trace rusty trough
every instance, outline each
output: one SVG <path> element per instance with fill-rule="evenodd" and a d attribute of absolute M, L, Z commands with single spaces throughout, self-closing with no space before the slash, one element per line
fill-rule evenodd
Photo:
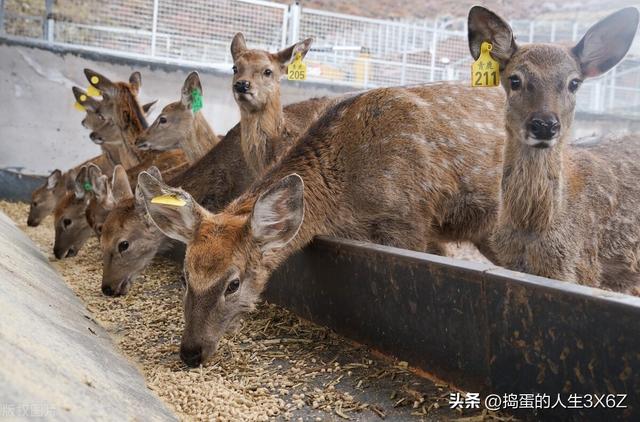
<path fill-rule="evenodd" d="M 508 409 L 517 415 L 538 420 L 640 420 L 640 299 L 618 294 L 510 271 L 497 267 L 365 243 L 319 237 L 308 248 L 290 258 L 272 278 L 266 293 L 267 299 L 290 309 L 303 317 L 329 327 L 341 334 L 403 360 L 463 389 L 480 393 L 483 398 L 490 394 L 548 394 L 553 406 L 559 393 L 564 406 L 578 406 L 578 397 L 583 408 L 564 409 L 561 405 L 534 413 L 531 409 Z M 590 408 L 585 408 L 588 396 L 591 403 Z"/>

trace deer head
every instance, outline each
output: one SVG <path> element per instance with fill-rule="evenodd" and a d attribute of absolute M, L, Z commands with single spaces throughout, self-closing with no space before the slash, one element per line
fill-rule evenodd
<path fill-rule="evenodd" d="M 100 240 L 103 259 L 102 291 L 105 295 L 112 296 L 125 295 L 129 290 L 133 281 L 149 264 L 158 251 L 163 235 L 152 223 L 147 216 L 145 207 L 137 191 L 135 199 L 126 175 L 119 171 L 114 171 L 113 186 L 113 199 L 116 205 L 109 213 L 104 223 Z M 160 171 L 155 167 L 151 167 L 148 172 L 160 178 Z"/>
<path fill-rule="evenodd" d="M 186 191 L 169 187 L 143 171 L 138 178 L 138 190 L 153 221 L 164 234 L 187 244 L 184 273 L 187 284 L 184 303 L 185 327 L 181 343 L 180 357 L 188 366 L 197 366 L 208 359 L 215 351 L 219 340 L 225 332 L 236 324 L 244 313 L 253 309 L 270 273 L 277 263 L 276 252 L 288 244 L 297 234 L 304 217 L 303 181 L 296 173 L 286 177 L 256 197 L 244 197 L 235 201 L 223 213 L 213 214 L 198 205 Z M 159 203 L 152 198 L 168 195 L 177 199 L 177 205 Z"/>
<path fill-rule="evenodd" d="M 75 256 L 91 234 L 91 229 L 88 224 L 85 216 L 86 208 L 90 198 L 88 184 L 89 183 L 87 166 L 83 166 L 76 177 L 72 190 L 67 192 L 65 196 L 56 206 L 54 213 L 54 225 L 55 231 L 54 254 L 57 259 Z"/>
<path fill-rule="evenodd" d="M 185 137 L 193 130 L 194 120 L 197 114 L 192 111 L 193 97 L 195 92 L 202 96 L 203 92 L 199 76 L 197 72 L 191 72 L 185 80 L 181 90 L 181 99 L 166 106 L 150 127 L 145 130 L 138 138 L 135 145 L 142 150 L 155 150 L 164 151 L 179 148 Z"/>
<path fill-rule="evenodd" d="M 561 142 L 569 133 L 573 120 L 577 92 L 585 79 L 601 75 L 615 66 L 626 54 L 634 39 L 638 24 L 639 14 L 637 9 L 633 7 L 623 9 L 605 18 L 591 27 L 580 41 L 573 47 L 545 44 L 517 45 L 511 28 L 504 20 L 484 7 L 476 6 L 470 10 L 468 21 L 468 35 L 470 51 L 475 60 L 479 57 L 482 42 L 487 41 L 492 44 L 491 56 L 499 62 L 503 87 L 507 94 L 506 126 L 509 138 L 528 148 L 547 149 Z"/>
<path fill-rule="evenodd" d="M 32 192 L 31 199 L 30 208 L 27 221 L 27 225 L 33 227 L 37 226 L 50 214 L 54 211 L 56 205 L 65 195 L 67 191 L 73 189 L 74 186 L 75 172 L 72 170 L 63 175 L 61 171 L 56 169 L 47 177 L 44 184 Z"/>
<path fill-rule="evenodd" d="M 232 86 L 234 97 L 241 110 L 248 112 L 262 111 L 275 101 L 279 106 L 280 96 L 280 79 L 287 74 L 287 67 L 298 53 L 303 57 L 307 54 L 313 40 L 310 38 L 292 45 L 276 53 L 270 53 L 262 50 L 248 49 L 243 34 L 239 33 L 234 36 L 231 46 L 231 52 L 234 63 L 233 70 L 234 74 Z"/>

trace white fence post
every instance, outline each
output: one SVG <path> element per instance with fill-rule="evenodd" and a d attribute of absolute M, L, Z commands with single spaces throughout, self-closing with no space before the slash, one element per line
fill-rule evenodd
<path fill-rule="evenodd" d="M 43 31 L 44 38 L 51 44 L 54 40 L 54 30 L 53 7 L 53 0 L 45 0 L 45 21 Z"/>
<path fill-rule="evenodd" d="M 159 9 L 159 0 L 154 0 L 153 3 L 152 27 L 151 40 L 151 57 L 155 57 L 156 53 L 157 33 L 158 7 Z"/>
<path fill-rule="evenodd" d="M 290 19 L 289 26 L 290 31 L 289 38 L 289 43 L 293 43 L 298 41 L 299 37 L 300 24 L 301 14 L 301 6 L 299 5 L 299 1 L 295 0 L 290 6 L 289 11 L 289 15 Z"/>
<path fill-rule="evenodd" d="M 5 0 L 0 0 L 0 34 L 4 34 L 5 30 L 4 25 L 4 17 L 5 13 L 4 10 L 5 4 Z"/>
<path fill-rule="evenodd" d="M 436 52 L 437 48 L 437 42 L 438 26 L 438 22 L 437 17 L 434 21 L 432 31 L 431 49 L 430 54 L 431 52 L 431 56 L 430 67 L 431 65 L 430 74 L 430 82 L 434 82 L 435 78 Z"/>

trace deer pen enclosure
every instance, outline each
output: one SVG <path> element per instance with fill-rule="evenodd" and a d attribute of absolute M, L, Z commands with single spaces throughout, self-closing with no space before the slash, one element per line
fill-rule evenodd
<path fill-rule="evenodd" d="M 175 0 L 0 0 L 0 269 L 0 419 L 25 420 L 406 421 L 630 421 L 640 419 L 640 51 L 640 4 L 631 0 L 562 5 L 521 0 L 512 5 L 490 0 L 483 3 L 355 1 Z"/>

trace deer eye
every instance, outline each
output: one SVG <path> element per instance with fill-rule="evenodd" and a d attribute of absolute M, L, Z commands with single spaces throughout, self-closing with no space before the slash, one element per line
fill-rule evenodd
<path fill-rule="evenodd" d="M 165 124 L 167 121 L 166 117 L 162 116 L 160 117 L 159 118 L 159 123 L 161 124 Z"/>
<path fill-rule="evenodd" d="M 271 76 L 273 72 L 272 71 L 271 69 L 265 69 L 264 72 L 263 72 L 265 76 Z"/>
<path fill-rule="evenodd" d="M 68 218 L 66 218 L 63 220 L 63 224 L 65 228 L 70 226 L 72 224 L 72 220 Z"/>
<path fill-rule="evenodd" d="M 122 240 L 118 245 L 118 251 L 121 253 L 127 250 L 129 246 L 129 242 L 125 240 Z"/>
<path fill-rule="evenodd" d="M 233 294 L 234 293 L 239 289 L 240 285 L 240 280 L 236 278 L 229 283 L 225 292 L 225 295 Z"/>
<path fill-rule="evenodd" d="M 232 68 L 234 74 L 237 74 L 238 72 L 238 70 L 237 66 L 234 65 Z"/>
<path fill-rule="evenodd" d="M 510 86 L 511 90 L 515 91 L 520 89 L 521 87 L 521 81 L 520 77 L 516 75 L 513 75 L 508 78 L 510 82 Z"/>
<path fill-rule="evenodd" d="M 32 201 L 32 206 L 35 207 L 39 206 L 38 205 L 38 203 L 34 201 L 33 203 Z"/>
<path fill-rule="evenodd" d="M 96 116 L 97 116 L 99 120 L 103 121 L 105 120 L 103 116 L 99 113 L 97 113 Z"/>
<path fill-rule="evenodd" d="M 582 81 L 578 79 L 572 79 L 569 83 L 569 84 L 568 88 L 570 92 L 575 93 L 578 89 L 580 86 Z"/>

